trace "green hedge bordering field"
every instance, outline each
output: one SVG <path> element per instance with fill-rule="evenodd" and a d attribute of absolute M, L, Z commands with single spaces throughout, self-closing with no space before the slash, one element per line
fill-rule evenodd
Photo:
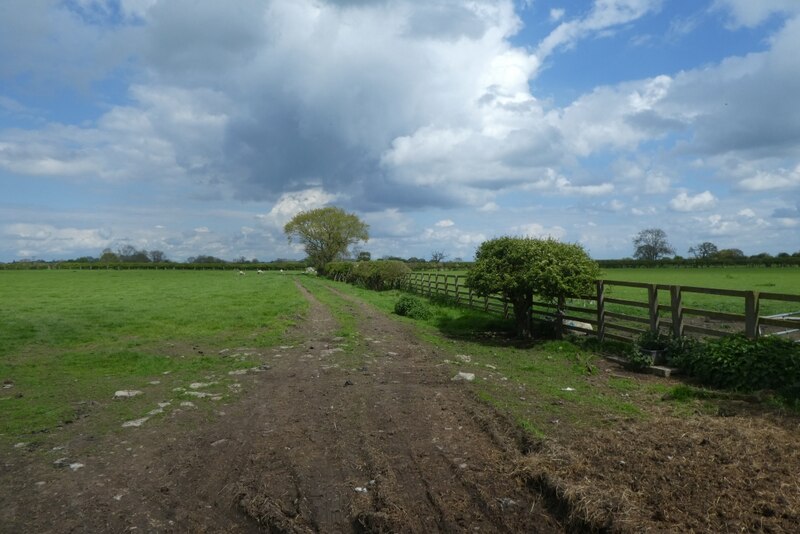
<path fill-rule="evenodd" d="M 672 362 L 691 376 L 703 383 L 711 386 L 745 392 L 764 390 L 773 390 L 790 400 L 800 400 L 800 344 L 788 339 L 773 336 L 749 339 L 742 335 L 734 335 L 704 342 L 686 338 L 671 341 L 669 348 L 670 358 Z"/>
<path fill-rule="evenodd" d="M 383 290 L 396 288 L 401 284 L 407 274 L 411 272 L 410 268 L 401 261 L 387 260 L 379 260 L 377 261 L 349 262 L 332 262 L 327 265 L 325 271 L 326 276 L 331 279 L 345 282 L 375 290 Z"/>

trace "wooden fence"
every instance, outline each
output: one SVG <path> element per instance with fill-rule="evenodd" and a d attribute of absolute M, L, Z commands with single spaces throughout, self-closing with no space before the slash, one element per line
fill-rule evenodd
<path fill-rule="evenodd" d="M 800 332 L 800 321 L 784 317 L 762 316 L 760 312 L 762 303 L 769 301 L 797 303 L 800 309 L 800 295 L 774 293 L 606 280 L 597 280 L 595 294 L 581 296 L 555 303 L 535 301 L 532 308 L 534 319 L 554 321 L 557 331 L 578 332 L 597 336 L 601 340 L 607 339 L 628 342 L 638 335 L 647 331 L 668 332 L 675 336 L 720 337 L 740 332 L 751 338 L 778 333 L 784 334 Z M 465 285 L 465 276 L 439 273 L 411 273 L 404 280 L 404 290 L 430 297 L 445 297 L 458 304 L 508 317 L 514 312 L 511 304 L 500 295 L 480 297 Z M 713 295 L 741 300 L 741 313 L 710 310 L 685 305 L 685 297 L 689 294 Z M 646 299 L 638 300 L 615 298 L 613 287 L 639 288 L 646 291 Z"/>

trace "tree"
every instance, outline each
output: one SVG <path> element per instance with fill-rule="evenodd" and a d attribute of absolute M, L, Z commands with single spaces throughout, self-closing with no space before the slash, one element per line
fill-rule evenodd
<path fill-rule="evenodd" d="M 119 257 L 109 248 L 105 248 L 102 252 L 100 259 L 101 262 L 106 263 L 115 263 L 119 261 Z"/>
<path fill-rule="evenodd" d="M 730 249 L 723 249 L 718 251 L 716 255 L 717 259 L 727 260 L 736 259 L 742 259 L 746 257 L 741 249 L 732 248 Z"/>
<path fill-rule="evenodd" d="M 360 251 L 357 256 L 357 261 L 362 262 L 367 261 L 371 261 L 371 253 L 367 251 Z"/>
<path fill-rule="evenodd" d="M 651 228 L 640 231 L 634 239 L 633 243 L 635 247 L 634 258 L 641 260 L 655 261 L 667 255 L 674 254 L 674 250 L 667 239 L 666 233 L 662 230 L 658 228 Z"/>
<path fill-rule="evenodd" d="M 434 251 L 431 255 L 431 259 L 430 261 L 437 264 L 442 262 L 446 259 L 447 255 L 447 254 L 442 251 Z"/>
<path fill-rule="evenodd" d="M 165 262 L 168 261 L 164 252 L 159 250 L 151 250 L 148 254 L 151 261 L 155 263 Z"/>
<path fill-rule="evenodd" d="M 688 253 L 693 255 L 697 259 L 710 259 L 715 256 L 718 252 L 717 246 L 710 242 L 704 242 L 689 248 Z"/>
<path fill-rule="evenodd" d="M 303 244 L 309 260 L 319 273 L 324 273 L 325 267 L 329 262 L 346 257 L 350 246 L 362 241 L 368 241 L 368 225 L 360 220 L 355 214 L 350 214 L 337 207 L 326 207 L 298 213 L 284 226 L 284 230 L 290 243 L 295 241 Z"/>
<path fill-rule="evenodd" d="M 476 252 L 476 260 L 467 274 L 467 285 L 481 296 L 499 293 L 512 302 L 518 336 L 526 338 L 532 337 L 531 320 L 531 308 L 534 294 L 547 301 L 556 302 L 561 298 L 586 294 L 592 292 L 599 273 L 599 267 L 578 244 L 561 243 L 552 239 L 537 239 L 525 237 L 502 237 L 483 242 Z"/>

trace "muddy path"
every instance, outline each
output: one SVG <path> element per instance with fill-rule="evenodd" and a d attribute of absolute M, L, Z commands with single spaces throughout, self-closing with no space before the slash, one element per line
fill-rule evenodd
<path fill-rule="evenodd" d="M 106 437 L 73 445 L 68 454 L 84 463 L 80 469 L 62 468 L 16 456 L 4 460 L 0 496 L 0 530 L 6 532 L 558 532 L 564 530 L 556 511 L 521 471 L 529 445 L 504 419 L 469 394 L 462 382 L 452 381 L 451 370 L 440 364 L 444 356 L 417 339 L 412 330 L 359 301 L 338 294 L 357 323 L 359 335 L 349 341 L 336 337 L 338 319 L 305 288 L 298 286 L 310 305 L 308 316 L 297 332 L 297 344 L 266 351 L 264 371 L 242 377 L 246 393 L 212 413 L 176 409 L 158 422 L 129 430 L 123 439 Z"/>

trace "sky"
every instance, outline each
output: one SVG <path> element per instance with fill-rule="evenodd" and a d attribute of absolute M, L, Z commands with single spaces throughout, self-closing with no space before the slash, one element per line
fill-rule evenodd
<path fill-rule="evenodd" d="M 370 241 L 360 247 L 374 256 L 429 257 L 434 250 L 469 261 L 482 241 L 505 235 L 547 237 L 582 244 L 594 259 L 632 257 L 634 235 L 646 228 L 663 228 L 678 255 L 704 241 L 750 254 L 800 251 L 800 0 L 236 0 L 3 0 L 0 4 L 0 261 L 75 258 L 125 246 L 162 251 L 175 262 L 199 255 L 233 258 L 303 258 L 302 247 L 287 242 L 282 226 L 300 211 L 333 205 L 354 213 L 370 225 Z"/>

